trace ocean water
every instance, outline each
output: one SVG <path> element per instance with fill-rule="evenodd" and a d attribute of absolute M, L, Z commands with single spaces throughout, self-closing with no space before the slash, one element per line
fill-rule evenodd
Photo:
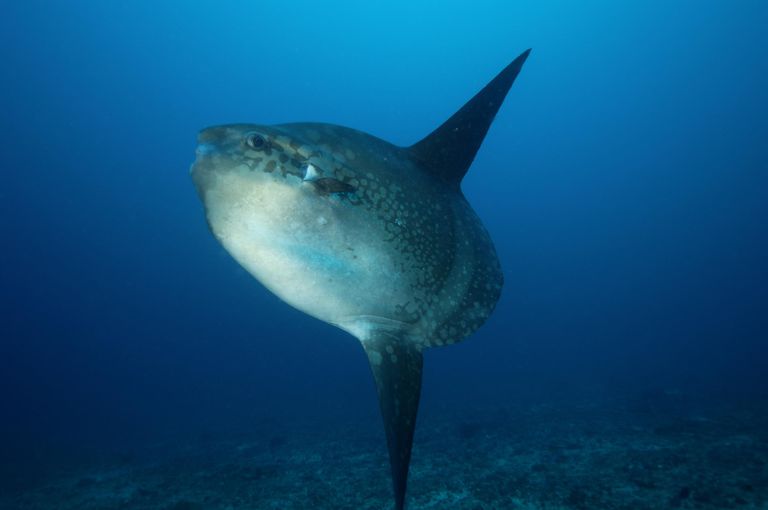
<path fill-rule="evenodd" d="M 384 435 L 366 356 L 352 337 L 286 306 L 239 267 L 210 234 L 189 175 L 198 129 L 218 123 L 318 121 L 350 126 L 403 146 L 413 143 L 437 127 L 525 48 L 533 49 L 461 187 L 495 241 L 506 279 L 501 299 L 487 324 L 461 344 L 428 351 L 408 496 L 409 509 L 768 508 L 768 31 L 768 4 L 762 1 L 538 2 L 115 1 L 3 1 L 0 15 L 2 182 L 0 189 L 0 509 L 132 509 L 391 508 L 391 493 Z"/>

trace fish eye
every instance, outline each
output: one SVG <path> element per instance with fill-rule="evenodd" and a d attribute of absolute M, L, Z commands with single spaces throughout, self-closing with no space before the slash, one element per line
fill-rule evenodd
<path fill-rule="evenodd" d="M 246 143 L 249 148 L 256 150 L 260 150 L 264 149 L 267 143 L 265 138 L 259 134 L 254 133 L 246 136 Z"/>

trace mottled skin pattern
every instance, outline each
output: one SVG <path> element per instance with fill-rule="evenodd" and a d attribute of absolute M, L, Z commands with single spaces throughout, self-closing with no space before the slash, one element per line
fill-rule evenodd
<path fill-rule="evenodd" d="M 192 176 L 204 205 L 210 230 L 234 258 L 272 292 L 297 309 L 347 331 L 360 340 L 368 358 L 377 388 L 389 453 L 396 510 L 404 509 L 410 459 L 421 387 L 424 348 L 458 342 L 476 330 L 491 313 L 499 297 L 503 279 L 494 248 L 485 229 L 461 193 L 460 184 L 502 102 L 528 55 L 527 50 L 511 63 L 448 120 L 414 146 L 402 148 L 356 130 L 325 124 L 304 123 L 269 126 L 239 124 L 209 128 L 201 132 Z"/>
<path fill-rule="evenodd" d="M 193 168 L 193 177 L 206 207 L 212 232 L 227 246 L 225 233 L 211 209 L 233 206 L 233 201 L 213 205 L 210 190 L 227 186 L 301 189 L 302 193 L 285 195 L 286 202 L 271 208 L 284 215 L 285 232 L 273 231 L 272 235 L 294 237 L 292 220 L 301 221 L 302 243 L 315 244 L 314 253 L 334 253 L 332 264 L 327 257 L 304 256 L 295 261 L 287 271 L 304 274 L 308 278 L 328 272 L 331 264 L 334 281 L 315 295 L 316 299 L 348 300 L 329 310 L 304 301 L 302 286 L 285 288 L 278 282 L 266 285 L 287 302 L 318 318 L 348 330 L 363 341 L 371 329 L 396 330 L 400 337 L 421 347 L 443 345 L 459 341 L 477 329 L 490 314 L 498 298 L 503 277 L 489 236 L 457 187 L 433 178 L 408 157 L 406 150 L 359 131 L 332 125 L 303 123 L 274 126 L 233 125 L 204 129 L 199 140 L 203 147 Z M 259 151 L 248 146 L 248 137 L 256 134 L 265 140 Z M 229 172 L 242 175 L 237 181 L 224 182 L 219 178 Z M 260 280 L 261 276 L 237 253 L 232 254 Z M 311 164 L 318 175 L 311 182 L 304 179 Z M 308 217 L 301 214 L 310 205 Z M 277 201 L 279 194 L 268 191 Z M 356 252 L 366 252 L 363 260 Z"/>

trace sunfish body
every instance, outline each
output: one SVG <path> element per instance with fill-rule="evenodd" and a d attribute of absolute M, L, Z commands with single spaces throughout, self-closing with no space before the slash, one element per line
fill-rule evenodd
<path fill-rule="evenodd" d="M 427 137 L 410 147 L 399 147 L 354 129 L 319 123 L 300 123 L 269 126 L 238 124 L 206 128 L 199 134 L 197 156 L 191 170 L 211 230 L 228 252 L 251 274 L 277 296 L 299 310 L 353 334 L 365 348 L 377 387 L 390 456 L 396 509 L 404 508 L 406 485 L 422 377 L 422 354 L 425 348 L 456 343 L 474 332 L 490 315 L 500 295 L 503 277 L 491 239 L 459 187 L 498 109 L 531 50 L 519 56 L 455 114 Z"/>

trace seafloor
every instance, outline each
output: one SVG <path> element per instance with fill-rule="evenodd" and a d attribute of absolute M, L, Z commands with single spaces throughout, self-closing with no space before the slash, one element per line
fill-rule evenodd
<path fill-rule="evenodd" d="M 768 404 L 732 403 L 711 406 L 692 405 L 675 392 L 652 393 L 624 401 L 518 405 L 514 407 L 424 413 L 420 418 L 410 478 L 408 510 L 447 509 L 633 509 L 768 509 Z M 62 466 L 37 479 L 9 487 L 0 494 L 0 509 L 126 509 L 192 510 L 197 509 L 391 509 L 388 467 L 380 424 L 371 422 L 321 426 L 309 420 L 300 423 L 271 425 L 246 435 L 206 436 L 176 444 L 157 446 L 138 453 L 103 456 L 98 462 Z"/>

